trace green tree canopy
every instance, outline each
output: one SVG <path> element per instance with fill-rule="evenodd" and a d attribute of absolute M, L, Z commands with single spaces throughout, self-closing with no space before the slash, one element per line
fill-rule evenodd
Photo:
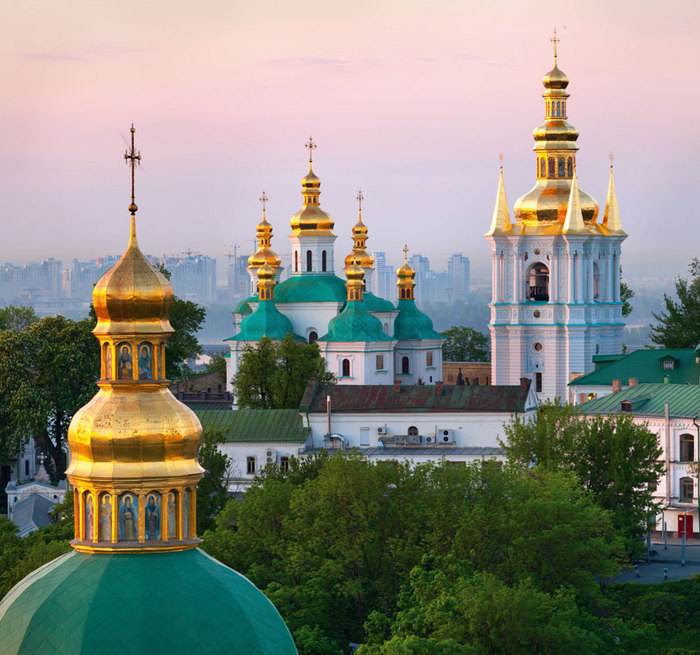
<path fill-rule="evenodd" d="M 650 337 L 653 342 L 667 348 L 693 348 L 700 344 L 700 262 L 699 258 L 694 258 L 689 266 L 690 274 L 690 279 L 677 278 L 675 285 L 677 300 L 664 293 L 665 310 L 653 314 L 654 318 L 658 323 L 651 326 Z"/>
<path fill-rule="evenodd" d="M 235 394 L 239 408 L 264 409 L 298 408 L 308 381 L 313 378 L 324 384 L 335 383 L 335 377 L 326 370 L 326 363 L 317 345 L 298 342 L 288 333 L 281 342 L 268 339 L 264 337 L 254 346 L 247 346 L 239 362 L 237 375 L 233 382 Z"/>
<path fill-rule="evenodd" d="M 51 316 L 32 323 L 20 330 L 5 330 L 0 333 L 0 460 L 6 460 L 20 452 L 29 437 L 33 436 L 38 447 L 49 454 L 55 464 L 55 477 L 63 477 L 66 466 L 66 441 L 69 424 L 75 412 L 90 400 L 97 390 L 95 385 L 100 369 L 99 343 L 92 333 L 93 324 L 92 320 L 73 321 L 60 316 Z"/>
<path fill-rule="evenodd" d="M 5 308 L 0 308 L 0 330 L 5 330 L 9 329 L 16 330 L 20 330 L 24 329 L 33 323 L 39 320 L 33 308 L 29 306 L 15 306 L 11 305 Z"/>
<path fill-rule="evenodd" d="M 197 486 L 197 534 L 203 534 L 205 530 L 215 527 L 214 517 L 223 509 L 227 499 L 227 481 L 230 458 L 219 449 L 219 444 L 224 443 L 224 436 L 222 432 L 214 429 L 209 425 L 204 431 L 199 445 L 198 456 L 199 462 L 205 471 Z"/>
<path fill-rule="evenodd" d="M 640 544 L 639 539 L 646 531 L 649 520 L 657 509 L 652 496 L 664 467 L 661 457 L 662 452 L 656 436 L 645 427 L 634 423 L 630 415 L 583 417 L 571 406 L 561 407 L 550 403 L 540 407 L 533 421 L 517 417 L 504 426 L 505 440 L 503 444 L 509 460 L 523 467 L 538 465 L 548 469 L 569 471 L 575 474 L 583 486 L 593 494 L 600 506 L 612 512 L 614 524 L 625 537 L 628 552 L 634 556 Z"/>
<path fill-rule="evenodd" d="M 484 362 L 490 360 L 489 351 L 489 340 L 488 336 L 470 327 L 460 326 L 455 326 L 442 333 L 446 340 L 443 346 L 443 360 L 453 362 Z"/>

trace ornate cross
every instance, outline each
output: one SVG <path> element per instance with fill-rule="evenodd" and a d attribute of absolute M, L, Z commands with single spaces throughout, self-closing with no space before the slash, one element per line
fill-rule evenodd
<path fill-rule="evenodd" d="M 134 138 L 135 130 L 133 122 L 130 129 L 131 135 L 131 145 L 124 155 L 125 162 L 131 167 L 131 204 L 129 208 L 133 215 L 138 208 L 135 203 L 135 168 L 140 165 L 141 156 L 139 151 L 135 150 Z"/>
<path fill-rule="evenodd" d="M 362 201 L 364 198 L 364 197 L 361 190 L 359 190 L 356 198 L 358 202 L 359 208 L 360 213 L 361 213 L 362 205 Z"/>
<path fill-rule="evenodd" d="M 266 195 L 265 191 L 263 190 L 259 200 L 262 204 L 263 210 L 263 215 L 265 215 L 266 205 L 266 204 L 269 199 Z"/>
<path fill-rule="evenodd" d="M 312 137 L 310 137 L 308 142 L 304 145 L 309 151 L 309 163 L 312 163 L 312 155 L 313 151 L 317 146 L 313 141 Z"/>
<path fill-rule="evenodd" d="M 403 250 L 405 258 L 405 262 L 407 262 L 407 255 L 409 251 L 407 244 L 405 244 Z"/>
<path fill-rule="evenodd" d="M 554 55 L 555 61 L 557 58 L 557 47 L 560 40 L 557 36 L 556 30 L 555 26 L 553 33 L 554 31 L 553 37 L 551 40 L 552 44 L 553 42 L 554 51 Z"/>

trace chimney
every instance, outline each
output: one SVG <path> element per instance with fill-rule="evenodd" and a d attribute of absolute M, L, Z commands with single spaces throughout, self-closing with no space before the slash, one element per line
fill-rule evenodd
<path fill-rule="evenodd" d="M 393 389 L 394 393 L 400 393 L 401 389 L 401 380 L 395 380 L 393 385 Z"/>
<path fill-rule="evenodd" d="M 435 386 L 435 391 L 436 395 L 442 395 L 443 391 L 443 381 L 439 380 L 441 381 L 436 381 Z"/>
<path fill-rule="evenodd" d="M 629 378 L 629 386 L 632 387 L 636 386 L 638 383 L 638 379 L 636 378 Z"/>
<path fill-rule="evenodd" d="M 520 377 L 520 389 L 523 391 L 527 390 L 530 383 L 530 379 L 526 377 L 522 377 L 521 379 Z"/>
<path fill-rule="evenodd" d="M 612 383 L 612 393 L 616 393 L 620 391 L 621 387 L 621 383 L 620 380 L 613 380 Z"/>

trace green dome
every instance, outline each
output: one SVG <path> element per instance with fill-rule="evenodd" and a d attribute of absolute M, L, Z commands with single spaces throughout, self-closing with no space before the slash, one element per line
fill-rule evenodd
<path fill-rule="evenodd" d="M 280 303 L 311 302 L 345 302 L 347 293 L 344 281 L 335 275 L 329 274 L 304 274 L 292 276 L 275 287 L 275 302 Z"/>
<path fill-rule="evenodd" d="M 251 314 L 252 310 L 248 302 L 257 302 L 258 298 L 257 296 L 250 296 L 244 299 L 239 302 L 234 310 L 234 313 L 247 314 Z"/>
<path fill-rule="evenodd" d="M 0 649 L 3 655 L 105 655 L 240 654 L 297 654 L 296 648 L 286 625 L 273 605 L 249 580 L 199 550 L 154 554 L 87 554 L 71 552 L 34 571 L 12 589 L 0 604 Z"/>
<path fill-rule="evenodd" d="M 245 317 L 241 324 L 241 331 L 232 339 L 240 341 L 258 341 L 264 337 L 275 340 L 283 340 L 287 333 L 294 335 L 294 329 L 291 321 L 278 310 L 274 301 L 266 300 L 259 301 L 255 312 Z"/>
<path fill-rule="evenodd" d="M 398 301 L 397 307 L 399 313 L 394 322 L 394 338 L 401 340 L 409 340 L 434 339 L 443 338 L 442 335 L 434 330 L 432 320 L 425 314 L 418 310 L 413 299 L 404 299 Z"/>
<path fill-rule="evenodd" d="M 319 341 L 361 342 L 368 341 L 392 341 L 391 337 L 383 332 L 382 324 L 380 320 L 368 312 L 364 301 L 353 301 L 347 303 L 346 307 L 336 316 L 329 323 L 328 333 L 319 339 Z"/>
<path fill-rule="evenodd" d="M 363 295 L 367 310 L 371 312 L 390 312 L 396 309 L 392 303 L 385 299 L 378 297 L 371 293 L 365 292 Z"/>

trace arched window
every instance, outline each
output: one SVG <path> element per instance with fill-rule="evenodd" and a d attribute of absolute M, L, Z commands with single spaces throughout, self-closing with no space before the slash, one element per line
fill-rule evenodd
<path fill-rule="evenodd" d="M 403 355 L 401 365 L 401 370 L 402 374 L 409 374 L 410 372 L 410 361 L 408 357 Z"/>
<path fill-rule="evenodd" d="M 306 268 L 307 272 L 311 272 L 312 270 L 312 254 L 311 250 L 307 250 L 306 253 Z"/>
<path fill-rule="evenodd" d="M 556 116 L 559 117 L 560 115 L 560 101 L 557 101 L 556 104 Z"/>
<path fill-rule="evenodd" d="M 298 272 L 299 268 L 299 259 L 298 255 L 299 255 L 298 251 L 295 251 L 294 254 L 294 268 L 295 272 Z"/>
<path fill-rule="evenodd" d="M 308 344 L 312 344 L 317 341 L 318 337 L 318 333 L 313 330 L 309 332 L 308 339 Z"/>
<path fill-rule="evenodd" d="M 569 157 L 567 161 L 567 175 L 570 179 L 573 175 L 573 161 L 571 157 Z"/>
<path fill-rule="evenodd" d="M 327 254 L 326 250 L 322 250 L 322 271 L 326 272 L 327 268 Z"/>
<path fill-rule="evenodd" d="M 687 462 L 694 461 L 694 437 L 690 434 L 682 434 L 680 437 L 680 462 Z"/>
<path fill-rule="evenodd" d="M 683 503 L 692 503 L 694 494 L 693 491 L 693 479 L 689 477 L 685 477 L 680 479 L 679 501 Z"/>
<path fill-rule="evenodd" d="M 546 165 L 545 158 L 541 158 L 540 161 L 540 177 L 545 177 L 546 175 Z"/>
<path fill-rule="evenodd" d="M 560 157 L 558 160 L 558 177 L 559 177 L 563 178 L 565 174 L 565 162 L 564 158 Z"/>
<path fill-rule="evenodd" d="M 597 262 L 593 262 L 593 298 L 595 302 L 599 302 L 600 292 L 600 283 L 601 277 L 600 270 L 599 266 Z"/>
<path fill-rule="evenodd" d="M 346 358 L 342 360 L 342 374 L 341 372 L 342 377 L 350 377 L 350 363 L 349 359 Z"/>
<path fill-rule="evenodd" d="M 111 345 L 105 342 L 104 347 L 104 359 L 105 369 L 104 378 L 108 380 L 113 378 L 113 362 Z"/>
<path fill-rule="evenodd" d="M 554 177 L 555 173 L 555 165 L 554 158 L 550 157 L 549 159 L 548 157 L 548 174 L 550 178 Z"/>
<path fill-rule="evenodd" d="M 549 299 L 549 292 L 548 288 L 549 282 L 549 268 L 544 264 L 539 262 L 532 265 L 529 272 L 528 279 L 528 300 L 533 301 L 542 301 L 547 302 Z"/>

